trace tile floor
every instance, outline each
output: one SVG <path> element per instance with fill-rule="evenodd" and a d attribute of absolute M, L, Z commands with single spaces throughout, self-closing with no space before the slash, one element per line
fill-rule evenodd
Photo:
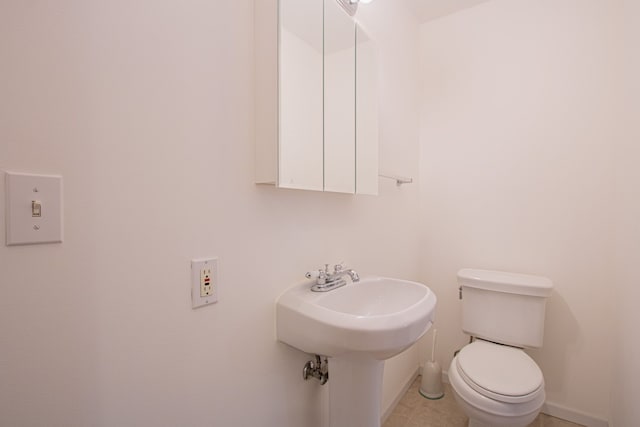
<path fill-rule="evenodd" d="M 443 398 L 436 400 L 430 400 L 421 396 L 418 391 L 421 383 L 421 377 L 418 376 L 382 427 L 466 427 L 468 420 L 464 413 L 457 406 L 449 384 L 445 384 L 445 394 Z M 541 413 L 529 427 L 580 427 L 579 425 Z"/>

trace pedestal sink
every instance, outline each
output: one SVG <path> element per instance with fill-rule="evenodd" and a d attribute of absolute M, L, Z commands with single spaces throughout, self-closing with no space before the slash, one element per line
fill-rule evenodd
<path fill-rule="evenodd" d="M 385 360 L 401 352 L 416 342 L 431 327 L 437 298 L 426 285 L 415 282 L 374 276 L 365 278 L 342 287 L 323 293 L 310 291 L 312 282 L 303 282 L 289 289 L 278 298 L 276 305 L 276 324 L 278 340 L 307 353 L 329 357 L 329 418 L 331 427 L 379 427 L 383 369 Z"/>

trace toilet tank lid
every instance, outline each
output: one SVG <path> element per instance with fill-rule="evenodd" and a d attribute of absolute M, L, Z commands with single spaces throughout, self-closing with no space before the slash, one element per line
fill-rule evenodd
<path fill-rule="evenodd" d="M 506 272 L 476 269 L 465 268 L 458 271 L 458 283 L 463 287 L 468 287 L 501 292 L 543 297 L 547 297 L 551 294 L 553 287 L 552 281 L 546 277 Z"/>

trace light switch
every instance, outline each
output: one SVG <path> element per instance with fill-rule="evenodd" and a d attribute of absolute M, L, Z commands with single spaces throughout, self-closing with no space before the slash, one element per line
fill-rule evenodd
<path fill-rule="evenodd" d="M 41 217 L 41 202 L 36 200 L 32 201 L 32 217 Z"/>
<path fill-rule="evenodd" d="M 17 245 L 62 242 L 63 235 L 62 216 L 62 176 L 29 174 L 8 172 L 5 174 L 6 204 L 6 245 Z"/>

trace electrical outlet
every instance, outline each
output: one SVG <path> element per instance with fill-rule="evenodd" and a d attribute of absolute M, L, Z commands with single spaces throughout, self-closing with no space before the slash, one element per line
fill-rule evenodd
<path fill-rule="evenodd" d="M 206 297 L 211 295 L 212 291 L 211 269 L 210 267 L 206 267 L 200 270 L 200 297 Z"/>
<path fill-rule="evenodd" d="M 205 305 L 211 304 L 218 301 L 218 295 L 217 291 L 218 285 L 217 275 L 218 271 L 218 258 L 201 259 L 192 260 L 191 264 L 192 274 L 192 308 L 196 308 Z"/>

